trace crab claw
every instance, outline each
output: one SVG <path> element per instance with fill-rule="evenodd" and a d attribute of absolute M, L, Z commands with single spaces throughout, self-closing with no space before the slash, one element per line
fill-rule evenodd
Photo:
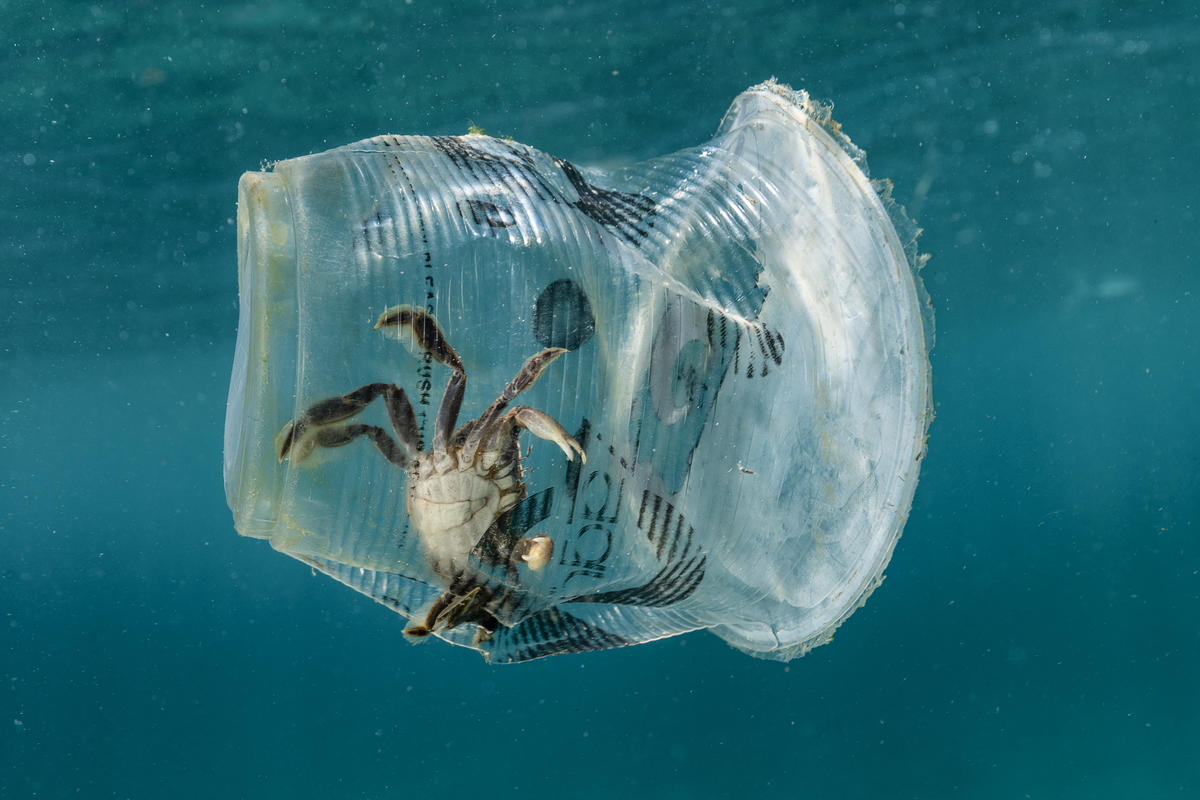
<path fill-rule="evenodd" d="M 582 462 L 586 464 L 586 455 L 582 447 L 566 431 L 558 422 L 544 412 L 525 406 L 519 406 L 508 413 L 516 424 L 542 439 L 557 444 L 563 452 L 568 461 L 572 461 L 576 452 L 579 456 Z"/>
<path fill-rule="evenodd" d="M 526 550 L 520 557 L 532 571 L 541 571 L 549 561 L 553 553 L 553 541 L 549 536 L 540 535 L 535 537 L 521 540 Z"/>

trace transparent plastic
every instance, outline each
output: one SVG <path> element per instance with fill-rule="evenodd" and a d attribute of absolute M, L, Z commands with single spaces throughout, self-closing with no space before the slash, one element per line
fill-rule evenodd
<path fill-rule="evenodd" d="M 241 313 L 225 435 L 225 482 L 237 527 L 408 617 L 410 636 L 431 634 L 502 663 L 628 645 L 705 628 L 750 654 L 786 660 L 824 642 L 878 584 L 909 513 L 930 417 L 931 311 L 916 271 L 915 228 L 868 177 L 862 155 L 808 96 L 770 81 L 738 96 L 711 142 L 622 170 L 585 170 L 521 144 L 478 135 L 447 137 L 382 136 L 243 175 L 239 188 L 238 234 Z"/>

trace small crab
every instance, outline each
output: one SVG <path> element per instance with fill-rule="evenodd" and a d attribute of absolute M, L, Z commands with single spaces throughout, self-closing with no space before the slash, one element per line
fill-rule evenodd
<path fill-rule="evenodd" d="M 526 495 L 518 437 L 522 428 L 559 446 L 570 461 L 576 452 L 586 464 L 585 452 L 557 421 L 541 411 L 522 405 L 506 409 L 516 395 L 533 385 L 545 369 L 567 350 L 549 347 L 531 357 L 480 417 L 455 428 L 465 391 L 466 372 L 433 316 L 406 304 L 385 310 L 374 327 L 401 341 L 415 353 L 426 353 L 453 370 L 437 410 L 432 450 L 424 451 L 413 408 L 403 389 L 388 383 L 370 383 L 342 396 L 320 401 L 283 427 L 276 441 L 280 460 L 299 462 L 316 447 L 339 447 L 365 435 L 389 462 L 407 471 L 407 510 L 429 565 L 446 589 L 418 624 L 408 627 L 406 634 L 419 637 L 470 622 L 477 622 L 476 644 L 488 640 L 499 626 L 494 604 L 506 600 L 471 561 L 504 568 L 507 586 L 517 584 L 519 564 L 537 572 L 546 566 L 554 550 L 549 536 L 515 537 L 509 531 L 509 513 Z M 382 394 L 395 438 L 379 426 L 346 422 Z"/>

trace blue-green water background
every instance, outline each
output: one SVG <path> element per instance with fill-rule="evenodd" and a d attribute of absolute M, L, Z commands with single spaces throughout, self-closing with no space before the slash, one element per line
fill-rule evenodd
<path fill-rule="evenodd" d="M 396 1 L 331 7 L 313 3 L 0 2 L 0 744 L 0 797 L 437 797 L 1188 798 L 1200 797 L 1200 330 L 1197 324 L 1197 176 L 1200 171 L 1200 21 L 1193 3 L 1021 2 L 808 3 L 444 3 Z M 381 133 L 463 133 L 471 122 L 583 164 L 639 160 L 705 141 L 737 92 L 772 75 L 835 103 L 835 116 L 925 228 L 926 283 L 937 307 L 936 419 L 913 512 L 884 584 L 829 645 L 787 665 L 752 660 L 705 633 L 617 651 L 496 669 L 464 649 L 404 643 L 395 615 L 233 530 L 221 483 L 222 420 L 236 325 L 235 184 L 242 170 Z"/>

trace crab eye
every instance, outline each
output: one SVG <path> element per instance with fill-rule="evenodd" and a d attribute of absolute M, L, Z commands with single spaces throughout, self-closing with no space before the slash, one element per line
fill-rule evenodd
<path fill-rule="evenodd" d="M 785 660 L 826 641 L 878 583 L 910 510 L 930 417 L 931 311 L 918 274 L 915 227 L 867 175 L 863 157 L 820 103 L 771 81 L 738 95 L 711 142 L 626 168 L 586 169 L 516 142 L 482 136 L 382 136 L 243 175 L 239 188 L 238 234 L 241 313 L 225 435 L 225 481 L 238 532 L 260 538 L 415 620 L 407 630 L 483 651 L 496 662 L 630 645 L 706 628 L 746 652 Z"/>

